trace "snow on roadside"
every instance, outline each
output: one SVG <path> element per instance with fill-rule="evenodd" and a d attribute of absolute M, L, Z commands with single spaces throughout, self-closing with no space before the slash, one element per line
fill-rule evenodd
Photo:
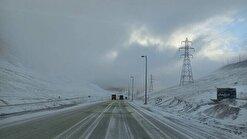
<path fill-rule="evenodd" d="M 211 124 L 207 122 L 203 122 L 197 119 L 195 119 L 187 115 L 182 115 L 178 113 L 174 113 L 164 109 L 162 107 L 158 107 L 151 105 L 144 105 L 143 102 L 139 101 L 131 102 L 132 106 L 133 105 L 143 112 L 159 120 L 166 125 L 173 127 L 177 130 L 187 131 L 186 134 L 197 134 L 194 136 L 200 136 L 206 138 L 228 138 L 239 139 L 243 139 L 246 137 L 243 135 L 239 136 L 238 134 L 234 134 L 228 131 L 222 129 L 218 127 L 210 126 L 208 125 Z"/>
<path fill-rule="evenodd" d="M 169 88 L 153 93 L 149 95 L 149 102 L 153 108 L 158 108 L 164 112 L 172 114 L 183 118 L 189 120 L 193 119 L 193 121 L 231 133 L 235 135 L 240 138 L 246 138 L 247 136 L 247 76 L 247 60 L 242 62 L 229 65 L 222 68 L 208 76 L 198 80 L 193 84 L 182 86 L 177 86 Z M 225 100 L 218 103 L 213 102 L 211 99 L 216 99 L 216 89 L 222 87 L 232 87 L 237 89 L 237 99 L 233 100 Z"/>
<path fill-rule="evenodd" d="M 110 98 L 110 92 L 106 91 L 99 87 L 91 83 L 83 81 L 81 83 L 50 79 L 48 79 L 37 73 L 29 69 L 27 69 L 19 64 L 15 65 L 5 60 L 0 59 L 0 118 L 4 118 L 10 115 L 22 114 L 26 112 L 30 112 L 48 109 L 61 108 L 75 105 L 83 103 L 87 103 L 95 101 L 105 100 Z"/>
<path fill-rule="evenodd" d="M 0 123 L 1 127 L 5 126 L 5 125 L 9 126 L 11 124 L 17 124 L 23 122 L 27 122 L 27 121 L 39 118 L 46 117 L 47 115 L 54 114 L 62 113 L 66 111 L 73 111 L 82 107 L 84 107 L 88 106 L 102 102 L 104 101 L 96 101 L 94 102 L 89 102 L 81 104 L 76 105 L 76 106 L 64 108 L 65 109 L 57 109 L 50 111 L 41 111 L 33 113 L 28 113 L 23 115 L 19 115 L 6 118 L 0 120 Z"/>

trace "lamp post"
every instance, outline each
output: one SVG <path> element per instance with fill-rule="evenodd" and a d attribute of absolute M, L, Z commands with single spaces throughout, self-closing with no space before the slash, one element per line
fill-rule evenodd
<path fill-rule="evenodd" d="M 131 78 L 132 90 L 132 99 L 131 99 L 133 102 L 133 98 L 134 86 L 134 76 L 129 77 Z"/>
<path fill-rule="evenodd" d="M 130 100 L 130 83 L 128 83 L 128 93 L 127 91 L 128 95 L 128 100 Z"/>
<path fill-rule="evenodd" d="M 145 91 L 144 100 L 144 104 L 147 104 L 147 56 L 142 56 L 140 57 L 145 58 Z"/>

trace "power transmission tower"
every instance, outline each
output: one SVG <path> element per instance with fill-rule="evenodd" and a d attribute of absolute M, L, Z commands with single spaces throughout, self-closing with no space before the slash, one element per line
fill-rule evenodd
<path fill-rule="evenodd" d="M 150 77 L 149 90 L 149 92 L 152 92 L 154 90 L 153 85 L 153 77 L 151 73 Z"/>
<path fill-rule="evenodd" d="M 190 44 L 193 42 L 191 40 L 190 42 L 186 36 L 186 40 L 181 42 L 183 44 L 184 42 L 184 47 L 180 47 L 179 50 L 184 49 L 184 53 L 180 55 L 182 56 L 180 57 L 184 57 L 182 69 L 180 81 L 180 86 L 187 84 L 193 83 L 194 82 L 193 77 L 191 63 L 190 57 L 194 57 L 192 56 L 194 55 L 190 54 L 190 50 L 195 49 L 191 47 L 190 48 Z"/>

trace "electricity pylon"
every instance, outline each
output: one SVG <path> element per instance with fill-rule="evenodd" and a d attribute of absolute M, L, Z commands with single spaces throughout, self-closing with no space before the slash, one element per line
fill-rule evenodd
<path fill-rule="evenodd" d="M 179 50 L 184 49 L 184 53 L 180 55 L 182 56 L 180 57 L 184 57 L 182 69 L 180 81 L 180 86 L 187 84 L 193 83 L 194 82 L 193 77 L 191 62 L 190 57 L 194 57 L 192 56 L 194 55 L 190 54 L 190 50 L 194 50 L 194 48 L 189 46 L 192 44 L 192 41 L 189 41 L 187 37 L 186 40 L 181 42 L 182 45 L 184 42 L 184 47 L 180 47 Z"/>

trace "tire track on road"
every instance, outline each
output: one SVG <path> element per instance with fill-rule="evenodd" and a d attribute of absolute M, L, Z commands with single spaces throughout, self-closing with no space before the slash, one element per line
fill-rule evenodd
<path fill-rule="evenodd" d="M 191 137 L 181 132 L 170 126 L 165 124 L 157 119 L 154 118 L 146 114 L 138 109 L 132 105 L 130 103 L 130 106 L 132 109 L 134 111 L 147 122 L 158 131 L 158 134 L 159 132 L 162 138 L 175 139 L 182 139 L 180 138 L 184 139 L 191 138 Z"/>
<path fill-rule="evenodd" d="M 103 111 L 104 112 L 101 112 L 99 116 L 93 121 L 89 127 L 87 127 L 86 131 L 84 131 L 82 135 L 81 134 L 80 139 L 85 139 L 94 138 L 96 137 L 93 137 L 97 135 L 97 137 L 99 133 L 96 132 L 99 131 L 100 130 L 96 130 L 96 129 L 100 122 L 102 122 L 103 117 L 104 119 L 104 114 L 110 110 L 110 109 L 113 110 L 112 106 L 114 102 L 110 103 Z M 95 131 L 96 133 L 97 134 L 93 134 Z M 106 130 L 108 127 L 107 125 Z M 104 123 L 106 124 L 107 122 Z M 100 124 L 103 125 L 104 125 L 104 124 Z M 99 129 L 102 130 L 104 129 Z M 102 136 L 101 134 L 100 136 Z"/>
<path fill-rule="evenodd" d="M 101 118 L 103 113 L 107 111 L 111 108 L 113 102 L 109 104 L 103 109 L 103 111 L 99 113 L 100 112 L 94 112 L 83 119 L 74 125 L 72 126 L 68 129 L 61 133 L 57 136 L 56 135 L 55 139 L 64 139 L 62 138 L 68 139 L 73 138 L 71 139 L 76 138 L 81 138 L 81 136 L 84 136 L 85 132 L 89 132 L 87 131 L 92 129 L 89 129 L 93 124 Z"/>

